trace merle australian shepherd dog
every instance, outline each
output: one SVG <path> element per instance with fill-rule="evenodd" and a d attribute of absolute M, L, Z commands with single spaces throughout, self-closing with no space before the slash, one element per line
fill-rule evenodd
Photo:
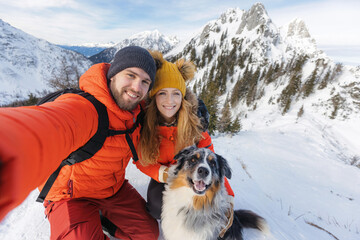
<path fill-rule="evenodd" d="M 255 228 L 261 230 L 266 230 L 266 224 L 263 218 L 250 211 L 244 210 L 235 210 L 233 217 L 233 224 L 223 235 L 223 229 L 227 226 L 228 222 L 229 211 L 231 207 L 228 194 L 224 185 L 224 177 L 231 178 L 231 170 L 226 160 L 222 157 L 205 148 L 199 148 L 192 146 L 181 150 L 175 157 L 178 163 L 169 169 L 169 175 L 164 193 L 161 220 L 161 225 L 164 237 L 168 240 L 214 240 L 212 239 L 242 240 L 242 228 Z"/>

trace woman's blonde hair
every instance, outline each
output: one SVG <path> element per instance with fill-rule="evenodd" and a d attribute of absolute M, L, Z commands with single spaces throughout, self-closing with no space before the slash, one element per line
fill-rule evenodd
<path fill-rule="evenodd" d="M 197 115 L 197 110 L 198 106 L 196 96 L 187 88 L 186 95 L 182 101 L 180 109 L 176 115 L 177 119 L 177 132 L 175 138 L 175 150 L 174 155 L 182 149 L 186 147 L 197 143 L 202 137 L 202 129 L 199 117 Z M 160 147 L 161 137 L 159 134 L 158 128 L 162 120 L 159 110 L 157 109 L 155 97 L 153 97 L 147 107 L 145 116 L 145 120 L 142 128 L 138 150 L 140 154 L 140 161 L 142 165 L 155 164 L 160 156 L 159 147 Z"/>

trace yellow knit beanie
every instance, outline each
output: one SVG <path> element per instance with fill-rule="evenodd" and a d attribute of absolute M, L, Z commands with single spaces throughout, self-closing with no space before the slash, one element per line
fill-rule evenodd
<path fill-rule="evenodd" d="M 186 92 L 186 86 L 185 81 L 189 80 L 193 78 L 195 73 L 195 66 L 192 62 L 182 59 L 178 60 L 175 64 L 169 62 L 165 60 L 160 52 L 155 51 L 151 53 L 155 61 L 157 68 L 154 85 L 152 89 L 149 93 L 149 97 L 151 98 L 160 90 L 164 88 L 176 88 L 180 90 L 182 94 L 182 97 L 184 97 Z"/>

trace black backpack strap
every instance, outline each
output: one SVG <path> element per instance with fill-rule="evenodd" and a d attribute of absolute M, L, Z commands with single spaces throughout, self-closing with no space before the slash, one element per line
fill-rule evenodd
<path fill-rule="evenodd" d="M 133 155 L 133 159 L 135 162 L 139 160 L 135 147 L 129 134 L 130 133 L 126 133 L 125 136 L 128 144 Z"/>
<path fill-rule="evenodd" d="M 123 130 L 108 130 L 108 136 L 113 136 L 123 134 L 125 134 L 125 137 L 127 142 L 129 146 L 133 156 L 133 160 L 136 162 L 139 159 L 137 154 L 136 149 L 131 138 L 130 134 L 135 130 L 137 126 L 134 125 L 131 129 Z"/>
<path fill-rule="evenodd" d="M 136 150 L 136 149 L 131 138 L 130 134 L 132 134 L 139 125 L 142 125 L 144 117 L 144 112 L 141 106 L 140 104 L 140 106 L 141 110 L 138 116 L 135 123 L 131 129 L 123 130 L 108 130 L 108 136 L 113 136 L 121 134 L 125 134 L 125 137 L 128 144 L 132 153 L 133 157 L 133 159 L 135 162 L 139 160 Z"/>
<path fill-rule="evenodd" d="M 60 90 L 56 91 L 48 94 L 44 97 L 40 99 L 37 103 L 37 105 L 40 105 L 44 103 L 53 101 L 60 96 L 67 93 L 72 93 L 77 94 L 84 93 L 83 91 L 79 89 L 67 88 L 68 89 Z"/>
<path fill-rule="evenodd" d="M 198 107 L 197 114 L 200 119 L 201 124 L 203 128 L 203 131 L 206 131 L 208 129 L 209 123 L 210 114 L 209 113 L 204 102 L 200 99 L 198 97 Z"/>
<path fill-rule="evenodd" d="M 204 148 L 210 148 L 213 144 L 212 143 L 207 146 L 203 147 Z"/>
<path fill-rule="evenodd" d="M 109 121 L 106 107 L 93 96 L 84 92 L 78 93 L 91 102 L 95 107 L 97 111 L 98 115 L 98 127 L 97 131 L 94 135 L 86 144 L 75 151 L 69 155 L 66 159 L 62 161 L 60 165 L 56 170 L 48 179 L 38 197 L 36 201 L 42 203 L 45 199 L 61 170 L 63 166 L 68 165 L 72 165 L 76 163 L 81 162 L 92 157 L 95 153 L 101 149 L 106 139 L 107 135 L 107 131 L 109 127 Z"/>
<path fill-rule="evenodd" d="M 98 115 L 98 125 L 97 132 L 93 136 L 86 144 L 75 151 L 69 155 L 68 159 L 74 159 L 76 163 L 81 162 L 92 157 L 93 155 L 101 149 L 107 137 L 107 131 L 109 127 L 109 120 L 106 107 L 99 101 L 93 96 L 87 93 L 79 94 L 91 102 L 95 107 L 97 111 Z"/>
<path fill-rule="evenodd" d="M 43 188 L 38 196 L 36 200 L 38 202 L 43 203 L 47 195 L 56 179 L 59 174 L 59 173 L 63 166 L 67 165 L 64 160 L 60 165 L 50 176 L 46 182 Z"/>

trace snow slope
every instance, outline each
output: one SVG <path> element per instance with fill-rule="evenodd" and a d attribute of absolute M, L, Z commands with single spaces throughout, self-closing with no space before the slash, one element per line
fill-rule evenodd
<path fill-rule="evenodd" d="M 213 140 L 216 152 L 228 160 L 233 171 L 233 176 L 230 183 L 235 193 L 235 208 L 249 209 L 255 211 L 266 219 L 270 228 L 270 235 L 263 235 L 254 230 L 245 230 L 244 235 L 247 240 L 269 239 L 284 240 L 331 240 L 335 239 L 348 240 L 360 239 L 360 169 L 345 163 L 342 158 L 346 156 L 356 155 L 360 157 L 360 149 L 356 140 L 359 132 L 359 128 L 356 122 L 350 122 L 338 128 L 330 127 L 330 122 L 321 125 L 309 117 L 305 117 L 294 123 L 285 118 L 269 126 L 259 121 L 251 128 L 245 126 L 245 130 L 234 136 L 214 136 Z M 49 238 L 50 233 L 48 221 L 44 217 L 42 205 L 35 202 L 38 191 L 34 190 L 22 205 L 11 212 L 0 224 L 0 239 L 4 240 L 21 239 L 27 240 L 34 239 L 40 240 Z M 149 178 L 136 169 L 135 165 L 129 164 L 127 171 L 127 177 L 136 189 L 145 197 L 147 185 Z"/>

